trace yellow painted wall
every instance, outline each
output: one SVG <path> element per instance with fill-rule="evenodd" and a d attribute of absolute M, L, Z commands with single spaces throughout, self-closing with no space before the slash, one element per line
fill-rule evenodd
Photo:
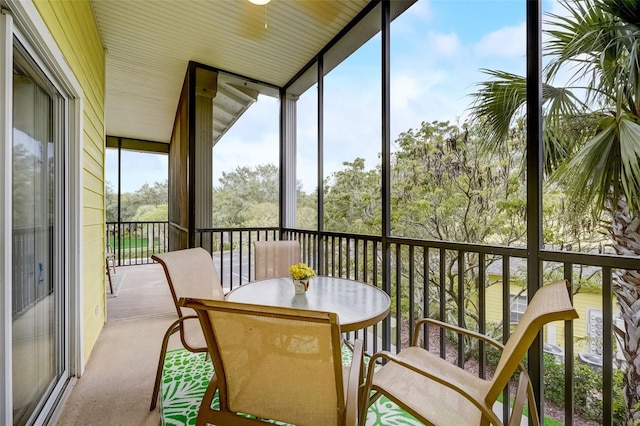
<path fill-rule="evenodd" d="M 587 324 L 588 314 L 588 309 L 596 309 L 602 311 L 602 294 L 584 292 L 575 294 L 573 298 L 574 307 L 578 313 L 579 318 L 573 321 L 574 333 L 574 352 L 586 351 Z M 488 323 L 501 321 L 502 317 L 502 284 L 499 282 L 487 288 L 486 297 L 487 308 L 486 319 Z M 557 346 L 564 347 L 564 321 L 551 323 L 555 328 L 555 343 Z M 518 294 L 522 286 L 512 283 L 510 292 L 513 294 Z M 614 297 L 613 303 L 614 317 L 618 311 L 616 302 Z M 549 331 L 548 324 L 545 328 L 545 333 Z M 495 282 L 494 277 L 491 277 L 491 282 Z M 545 342 L 549 340 L 545 334 Z"/>
<path fill-rule="evenodd" d="M 104 114 L 105 96 L 105 53 L 89 0 L 34 0 L 35 5 L 80 84 L 84 94 L 82 139 L 83 145 L 83 234 L 82 249 L 83 255 L 82 276 L 84 317 L 84 353 L 87 360 L 105 321 L 106 301 L 104 263 L 105 238 L 104 219 L 104 200 L 105 124 Z"/>

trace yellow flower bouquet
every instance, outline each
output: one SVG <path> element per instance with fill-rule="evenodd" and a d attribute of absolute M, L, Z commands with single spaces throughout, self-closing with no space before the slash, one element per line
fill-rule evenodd
<path fill-rule="evenodd" d="M 300 263 L 289 266 L 289 271 L 292 279 L 297 280 L 307 280 L 311 278 L 316 276 L 315 271 L 309 266 L 304 263 Z"/>

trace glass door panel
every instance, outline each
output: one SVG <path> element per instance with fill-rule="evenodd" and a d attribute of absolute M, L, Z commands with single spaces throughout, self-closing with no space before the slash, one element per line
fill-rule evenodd
<path fill-rule="evenodd" d="M 54 235 L 60 235 L 63 222 L 57 209 L 61 199 L 60 140 L 63 126 L 61 110 L 62 98 L 41 75 L 18 45 L 14 50 L 13 84 L 12 185 L 12 227 L 13 231 L 12 252 L 12 338 L 13 412 L 14 424 L 31 424 L 64 372 L 64 299 L 60 267 L 63 254 L 54 240 Z"/>

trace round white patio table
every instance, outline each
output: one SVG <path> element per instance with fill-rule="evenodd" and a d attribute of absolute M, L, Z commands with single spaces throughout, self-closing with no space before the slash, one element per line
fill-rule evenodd
<path fill-rule="evenodd" d="M 303 294 L 295 294 L 294 286 L 290 277 L 271 278 L 255 281 L 242 285 L 228 293 L 225 298 L 227 301 L 322 311 L 335 312 L 338 316 L 342 332 L 354 331 L 374 325 L 386 317 L 390 310 L 390 298 L 385 292 L 369 284 L 349 279 L 324 276 L 316 276 L 310 280 L 308 291 Z"/>

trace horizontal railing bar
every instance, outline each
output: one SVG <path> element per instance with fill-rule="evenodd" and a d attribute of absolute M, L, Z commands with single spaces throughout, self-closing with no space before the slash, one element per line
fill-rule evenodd
<path fill-rule="evenodd" d="M 248 232 L 271 231 L 277 231 L 280 229 L 277 227 L 236 227 L 234 228 L 196 228 L 195 231 L 197 233 L 209 233 L 230 232 Z"/>
<path fill-rule="evenodd" d="M 606 267 L 628 269 L 640 269 L 640 258 L 620 255 L 583 253 L 559 251 L 544 250 L 540 252 L 541 260 L 550 262 L 565 263 L 572 263 L 583 266 Z"/>
<path fill-rule="evenodd" d="M 166 221 L 142 221 L 140 222 L 134 221 L 130 222 L 106 222 L 106 226 L 110 229 L 117 228 L 118 225 L 125 227 L 148 225 L 157 225 L 168 226 L 170 223 Z"/>

